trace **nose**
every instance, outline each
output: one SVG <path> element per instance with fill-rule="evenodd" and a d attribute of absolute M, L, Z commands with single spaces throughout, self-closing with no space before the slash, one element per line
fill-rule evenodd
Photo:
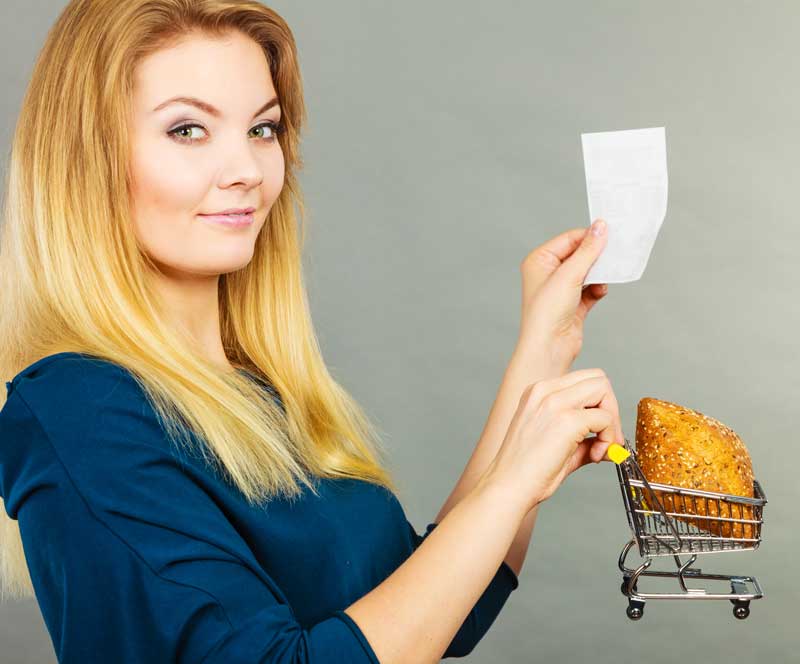
<path fill-rule="evenodd" d="M 262 183 L 264 176 L 264 166 L 263 159 L 259 157 L 258 152 L 259 148 L 254 145 L 251 138 L 240 141 L 232 141 L 223 157 L 223 167 L 219 176 L 220 181 L 219 186 L 225 188 L 237 185 L 241 185 L 247 188 L 257 187 Z"/>

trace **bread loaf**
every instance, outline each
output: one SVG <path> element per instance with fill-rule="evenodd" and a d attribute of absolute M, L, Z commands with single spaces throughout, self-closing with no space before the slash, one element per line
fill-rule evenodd
<path fill-rule="evenodd" d="M 744 443 L 736 433 L 716 419 L 677 404 L 652 398 L 642 398 L 638 404 L 636 434 L 637 460 L 647 481 L 691 489 L 716 492 L 752 498 L 754 494 L 754 479 L 750 457 Z M 684 496 L 656 491 L 666 511 L 704 516 L 753 519 L 752 506 L 721 500 Z M 752 538 L 754 533 L 752 524 L 676 517 L 703 530 L 723 537 Z"/>

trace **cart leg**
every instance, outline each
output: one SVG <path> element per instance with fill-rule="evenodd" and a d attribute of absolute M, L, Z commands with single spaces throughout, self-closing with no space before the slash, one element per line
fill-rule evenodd
<path fill-rule="evenodd" d="M 733 600 L 733 615 L 737 617 L 739 620 L 743 620 L 750 615 L 750 600 Z"/>
<path fill-rule="evenodd" d="M 628 596 L 632 593 L 636 593 L 638 590 L 638 581 L 634 583 L 632 588 L 629 588 L 629 584 L 631 579 L 631 575 L 625 574 L 620 588 L 623 595 Z"/>
<path fill-rule="evenodd" d="M 745 619 L 749 616 L 750 612 L 749 606 L 750 602 L 749 600 L 739 600 L 731 599 L 730 601 L 734 606 L 733 611 L 733 615 L 738 619 Z"/>
<path fill-rule="evenodd" d="M 731 599 L 730 601 L 733 605 L 733 615 L 738 619 L 745 619 L 749 616 L 750 610 L 749 608 L 750 600 Z M 731 590 L 732 594 L 743 595 L 747 593 L 747 587 L 743 580 L 739 579 L 731 579 Z"/>
<path fill-rule="evenodd" d="M 637 600 L 629 599 L 629 604 L 626 610 L 626 613 L 629 619 L 634 620 L 639 620 L 643 617 L 645 602 Z"/>

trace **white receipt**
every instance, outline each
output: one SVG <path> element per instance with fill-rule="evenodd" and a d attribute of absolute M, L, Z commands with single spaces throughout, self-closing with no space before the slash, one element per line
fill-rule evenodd
<path fill-rule="evenodd" d="M 606 221 L 608 229 L 606 246 L 587 274 L 584 285 L 596 283 L 619 283 L 637 280 L 643 273 L 666 213 L 667 203 L 668 181 L 664 127 L 643 129 L 589 133 L 581 134 L 590 221 L 601 218 Z"/>

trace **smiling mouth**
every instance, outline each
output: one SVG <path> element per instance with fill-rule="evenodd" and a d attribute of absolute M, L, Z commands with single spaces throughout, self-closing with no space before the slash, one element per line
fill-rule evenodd
<path fill-rule="evenodd" d="M 205 222 L 231 227 L 246 227 L 252 225 L 254 221 L 254 211 L 245 213 L 211 214 L 198 214 L 198 217 Z"/>

